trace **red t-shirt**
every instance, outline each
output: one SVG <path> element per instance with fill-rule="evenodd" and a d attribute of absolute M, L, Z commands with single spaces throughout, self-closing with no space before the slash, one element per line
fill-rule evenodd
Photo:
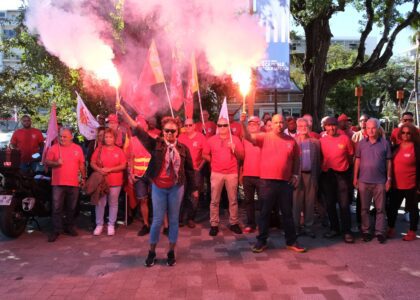
<path fill-rule="evenodd" d="M 246 140 L 243 140 L 244 147 L 245 153 L 245 157 L 243 165 L 243 176 L 252 176 L 259 177 L 260 175 L 260 166 L 261 148 L 257 146 L 255 146 L 250 142 Z"/>
<path fill-rule="evenodd" d="M 93 154 L 90 162 L 97 162 L 98 157 L 100 149 L 102 148 L 100 155 L 100 160 L 104 168 L 112 168 L 127 163 L 126 156 L 122 149 L 116 146 L 112 147 L 103 146 L 97 148 Z M 114 172 L 110 173 L 106 176 L 107 182 L 109 186 L 122 186 L 123 182 L 123 171 Z"/>
<path fill-rule="evenodd" d="M 321 149 L 323 157 L 322 165 L 321 167 L 323 171 L 328 171 L 328 169 L 333 169 L 333 170 L 342 172 L 347 170 L 349 167 L 349 162 L 351 158 L 354 154 L 354 150 L 353 145 L 350 139 L 347 135 L 339 135 L 334 137 L 327 135 L 320 139 Z"/>
<path fill-rule="evenodd" d="M 178 141 L 186 146 L 189 150 L 192 158 L 194 170 L 198 170 L 201 165 L 203 161 L 202 153 L 207 141 L 205 136 L 201 133 L 197 132 L 193 138 L 189 138 L 187 134 L 185 133 L 180 135 L 178 139 Z"/>
<path fill-rule="evenodd" d="M 350 129 L 344 130 L 346 131 L 339 129 L 337 129 L 337 133 L 340 135 L 346 135 L 351 139 L 354 134 L 354 132 Z"/>
<path fill-rule="evenodd" d="M 320 139 L 321 136 L 319 136 L 321 135 L 315 132 L 311 131 L 309 134 L 309 135 L 311 138 Z"/>
<path fill-rule="evenodd" d="M 414 145 L 412 144 L 407 147 L 399 147 L 393 158 L 392 162 L 393 180 L 393 186 L 398 189 L 412 189 L 416 187 L 416 161 Z"/>
<path fill-rule="evenodd" d="M 33 128 L 26 129 L 22 128 L 15 131 L 12 136 L 10 143 L 16 147 L 20 151 L 21 155 L 21 163 L 28 163 L 32 161 L 32 154 L 39 153 L 40 149 L 40 144 L 44 143 L 44 138 L 41 131 L 37 129 Z"/>
<path fill-rule="evenodd" d="M 234 174 L 238 173 L 238 163 L 234 153 L 232 153 L 231 149 L 228 145 L 230 138 L 225 139 L 221 139 L 219 135 L 215 135 L 208 140 L 203 152 L 203 154 L 211 155 L 211 168 L 212 172 L 227 174 Z M 239 138 L 232 135 L 232 140 L 235 145 L 235 152 L 244 154 L 244 149 L 242 144 Z"/>
<path fill-rule="evenodd" d="M 260 172 L 260 179 L 272 179 L 289 181 L 292 175 L 294 163 L 298 160 L 300 155 L 299 148 L 294 138 L 284 135 L 280 138 L 275 132 L 271 132 L 267 133 L 264 133 L 257 136 L 257 144 L 261 147 Z"/>
<path fill-rule="evenodd" d="M 175 185 L 175 179 L 173 167 L 172 169 L 171 167 L 168 175 L 166 170 L 165 163 L 163 163 L 160 171 L 158 176 L 157 177 L 153 179 L 153 182 L 157 187 L 162 188 L 170 188 Z"/>
<path fill-rule="evenodd" d="M 241 123 L 237 122 L 234 122 L 230 124 L 231 131 L 234 136 L 236 136 L 240 138 L 242 138 L 242 127 Z"/>
<path fill-rule="evenodd" d="M 210 138 L 211 136 L 215 135 L 217 127 L 215 123 L 211 121 L 206 121 L 208 122 L 205 122 L 206 135 L 205 136 L 206 138 Z M 202 122 L 197 122 L 195 125 L 195 130 L 200 133 L 204 133 L 203 132 L 202 130 L 203 126 Z"/>
<path fill-rule="evenodd" d="M 148 133 L 152 138 L 156 138 L 160 136 L 161 134 L 161 130 L 160 130 L 156 128 L 152 129 L 150 129 L 149 128 Z"/>
<path fill-rule="evenodd" d="M 82 149 L 79 145 L 73 143 L 68 146 L 62 146 L 58 144 L 53 145 L 48 151 L 46 159 L 49 160 L 56 161 L 61 157 L 63 163 L 60 167 L 56 167 L 52 168 L 52 179 L 51 186 L 70 186 L 79 187 L 79 176 L 80 164 L 84 164 L 84 160 L 85 161 Z"/>

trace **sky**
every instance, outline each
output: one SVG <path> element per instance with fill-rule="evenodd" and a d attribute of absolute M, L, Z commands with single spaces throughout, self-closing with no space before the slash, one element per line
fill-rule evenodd
<path fill-rule="evenodd" d="M 333 34 L 335 38 L 353 38 L 359 36 L 359 30 L 360 26 L 358 23 L 361 18 L 361 15 L 357 13 L 354 9 L 350 8 L 346 8 L 346 12 L 340 13 L 332 18 L 331 23 L 331 29 Z M 414 45 L 410 45 L 409 36 L 413 34 L 411 30 L 405 28 L 397 37 L 396 42 L 394 48 L 394 53 L 398 54 L 411 48 Z M 15 9 L 19 7 L 22 1 L 23 0 L 0 0 L 0 10 Z M 372 36 L 379 40 L 380 36 L 380 31 L 376 28 L 371 35 Z M 410 5 L 408 3 L 404 8 L 403 7 L 404 11 L 408 10 Z M 303 32 L 298 30 L 298 34 L 299 33 Z"/>

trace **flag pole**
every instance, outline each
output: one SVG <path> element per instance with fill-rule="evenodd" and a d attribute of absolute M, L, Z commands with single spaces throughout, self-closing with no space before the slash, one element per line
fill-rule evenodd
<path fill-rule="evenodd" d="M 171 115 L 174 119 L 174 114 L 172 106 L 171 101 L 168 90 L 167 86 L 166 81 L 164 81 L 164 85 L 168 101 L 169 107 L 170 107 Z"/>
<path fill-rule="evenodd" d="M 198 87 L 198 95 L 200 111 L 201 118 L 202 124 L 202 130 L 206 136 L 207 132 L 207 131 L 205 127 L 205 121 L 204 121 L 202 105 L 200 89 Z"/>

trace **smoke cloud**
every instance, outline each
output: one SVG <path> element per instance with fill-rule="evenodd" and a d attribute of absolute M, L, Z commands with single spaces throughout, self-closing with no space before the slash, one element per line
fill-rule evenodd
<path fill-rule="evenodd" d="M 122 47 L 112 39 L 112 27 L 103 15 L 107 5 L 98 5 L 96 1 L 82 0 L 29 0 L 26 23 L 31 32 L 39 34 L 40 40 L 49 52 L 55 55 L 71 68 L 81 68 L 93 74 L 98 79 L 106 79 L 113 85 L 118 85 L 117 68 L 125 87 L 142 84 L 137 82 L 145 60 L 151 39 L 155 38 L 165 76 L 166 82 L 170 82 L 170 75 L 172 52 L 176 48 L 182 68 L 181 72 L 185 74 L 190 62 L 191 54 L 196 53 L 199 71 L 214 75 L 232 75 L 234 81 L 250 80 L 251 68 L 256 67 L 265 56 L 266 44 L 263 28 L 258 25 L 257 17 L 248 14 L 249 0 L 141 0 L 124 0 L 123 20 L 131 30 L 137 27 L 137 31 L 126 33 L 124 28 L 122 34 L 124 46 Z M 144 103 L 149 107 L 155 107 L 150 114 L 168 107 L 164 92 L 157 91 L 160 101 L 154 104 Z"/>

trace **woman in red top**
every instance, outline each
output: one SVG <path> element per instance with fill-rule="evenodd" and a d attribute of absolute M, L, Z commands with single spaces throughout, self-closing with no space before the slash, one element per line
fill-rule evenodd
<path fill-rule="evenodd" d="M 109 237 L 115 234 L 115 223 L 117 218 L 118 206 L 118 199 L 122 184 L 123 184 L 123 172 L 126 168 L 127 164 L 126 157 L 122 149 L 121 149 L 115 145 L 116 136 L 114 132 L 111 128 L 105 129 L 102 145 L 96 149 L 91 158 L 91 166 L 93 170 L 101 173 L 106 176 L 106 179 L 110 189 L 109 194 L 100 198 L 98 203 L 95 208 L 96 216 L 96 227 L 93 233 L 95 235 L 99 235 L 102 233 L 104 216 L 104 209 L 108 201 L 109 209 L 108 233 Z"/>
<path fill-rule="evenodd" d="M 419 217 L 418 200 L 417 193 L 419 190 L 419 181 L 418 172 L 420 164 L 420 148 L 418 130 L 412 124 L 404 123 L 399 129 L 398 134 L 398 138 L 401 142 L 395 149 L 393 153 L 392 167 L 393 175 L 393 187 L 390 200 L 390 204 L 388 210 L 388 224 L 389 228 L 387 234 L 389 238 L 395 237 L 395 225 L 399 209 L 404 198 L 406 199 L 406 207 L 410 216 L 410 228 L 408 232 L 402 240 L 409 241 L 416 240 L 416 234 Z"/>

